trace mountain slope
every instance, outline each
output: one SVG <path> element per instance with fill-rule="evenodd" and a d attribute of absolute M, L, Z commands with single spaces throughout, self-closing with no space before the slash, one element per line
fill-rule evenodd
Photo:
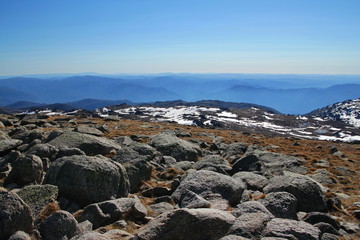
<path fill-rule="evenodd" d="M 313 111 L 306 115 L 320 117 L 327 120 L 342 121 L 348 124 L 356 127 L 360 127 L 360 98 L 357 99 L 345 101 L 330 105 L 320 109 Z"/>

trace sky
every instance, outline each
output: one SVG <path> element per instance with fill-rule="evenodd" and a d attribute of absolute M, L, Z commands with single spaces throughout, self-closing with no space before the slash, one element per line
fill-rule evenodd
<path fill-rule="evenodd" d="M 62 0 L 58 1 L 40 0 L 0 0 L 0 75 L 22 75 L 29 74 L 93 72 L 104 73 L 160 73 L 165 72 L 214 73 L 286 73 L 309 74 L 360 74 L 360 0 L 177 0 Z"/>

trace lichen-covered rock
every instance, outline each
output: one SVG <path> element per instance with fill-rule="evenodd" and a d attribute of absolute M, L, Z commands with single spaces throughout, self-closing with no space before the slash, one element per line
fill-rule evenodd
<path fill-rule="evenodd" d="M 39 231 L 43 239 L 50 240 L 56 240 L 69 239 L 81 232 L 80 231 L 79 228 L 78 223 L 74 217 L 73 216 L 73 215 L 65 211 L 58 211 L 51 215 L 41 222 L 38 226 Z"/>
<path fill-rule="evenodd" d="M 211 204 L 210 203 L 210 202 L 204 199 L 204 198 L 189 190 L 187 191 L 186 191 L 182 194 L 178 204 L 180 208 L 209 208 Z"/>
<path fill-rule="evenodd" d="M 190 239 L 195 240 L 201 240 L 205 239 L 210 240 L 216 240 L 226 235 L 227 231 L 231 227 L 235 220 L 235 217 L 228 213 L 220 210 L 210 209 L 178 209 L 163 214 L 152 220 L 139 231 L 138 235 L 138 239 L 143 240 L 165 240 L 169 239 L 178 240 L 186 240 Z"/>
<path fill-rule="evenodd" d="M 0 131 L 0 156 L 5 154 L 11 150 L 16 148 L 17 146 L 21 145 L 22 142 L 23 141 L 10 138 L 7 134 L 2 131 Z"/>
<path fill-rule="evenodd" d="M 240 200 L 245 187 L 244 183 L 235 180 L 229 176 L 218 173 L 212 171 L 202 170 L 194 171 L 188 174 L 183 181 L 181 181 L 180 185 L 172 195 L 172 198 L 178 203 L 180 199 L 183 194 L 185 194 L 189 190 L 199 195 L 205 199 L 208 200 L 207 198 L 215 194 L 219 194 L 222 198 L 226 200 L 232 205 L 236 205 Z"/>
<path fill-rule="evenodd" d="M 40 184 L 42 182 L 43 174 L 43 163 L 41 159 L 37 156 L 33 155 L 28 155 L 30 156 L 22 156 L 20 157 L 10 165 L 13 167 L 9 174 L 5 180 L 4 185 L 10 184 L 11 183 L 15 183 L 21 186 L 32 183 Z"/>
<path fill-rule="evenodd" d="M 58 193 L 58 187 L 53 185 L 49 185 L 47 184 L 45 185 L 32 185 L 26 186 L 19 190 L 17 193 L 27 205 L 31 208 L 34 218 L 35 220 L 39 215 L 39 214 L 43 208 L 51 202 L 55 201 L 57 199 Z"/>
<path fill-rule="evenodd" d="M 267 225 L 263 233 L 264 236 L 273 237 L 279 237 L 289 239 L 315 240 L 318 240 L 320 237 L 320 230 L 308 223 L 301 221 L 297 221 L 288 219 L 274 218 Z"/>
<path fill-rule="evenodd" d="M 175 134 L 168 132 L 163 132 L 151 138 L 150 145 L 160 152 L 164 155 L 170 156 L 174 157 L 177 161 L 198 161 L 198 156 L 202 155 L 201 148 L 196 145 L 189 142 L 183 140 L 175 136 Z"/>
<path fill-rule="evenodd" d="M 29 207 L 23 202 L 19 196 L 13 193 L 5 191 L 0 190 L 0 239 L 7 239 L 13 234 L 18 231 L 30 232 L 33 228 L 33 220 L 31 211 Z"/>
<path fill-rule="evenodd" d="M 17 231 L 16 233 L 11 236 L 8 240 L 31 240 L 31 237 L 26 233 L 22 231 Z"/>
<path fill-rule="evenodd" d="M 233 175 L 232 178 L 233 178 L 239 181 L 244 181 L 242 182 L 246 183 L 248 189 L 257 190 L 262 190 L 268 183 L 268 179 L 265 177 L 261 175 L 251 172 L 242 171 Z"/>
<path fill-rule="evenodd" d="M 76 132 L 70 131 L 66 131 L 61 134 L 55 138 L 48 142 L 48 144 L 52 145 L 58 148 L 63 147 L 78 148 L 85 152 L 88 155 L 95 155 L 97 154 L 106 155 L 110 153 L 110 151 L 120 149 L 122 148 L 115 142 L 108 139 L 87 134 Z"/>
<path fill-rule="evenodd" d="M 59 195 L 72 200 L 81 204 L 86 205 L 91 203 L 103 201 L 115 198 L 128 196 L 129 190 L 129 182 L 128 177 L 124 168 L 122 165 L 102 156 L 97 156 L 93 157 L 81 155 L 75 155 L 73 156 L 65 157 L 58 159 L 51 164 L 45 179 L 45 183 L 55 185 L 59 187 Z"/>

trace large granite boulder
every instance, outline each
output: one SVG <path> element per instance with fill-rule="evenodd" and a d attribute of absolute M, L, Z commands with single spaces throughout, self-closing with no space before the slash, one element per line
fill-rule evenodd
<path fill-rule="evenodd" d="M 20 230 L 26 232 L 30 232 L 33 228 L 33 220 L 31 210 L 23 201 L 18 195 L 10 192 L 0 190 L 0 239 L 6 239 L 16 232 Z"/>
<path fill-rule="evenodd" d="M 110 151 L 120 149 L 122 148 L 115 142 L 111 140 L 104 138 L 82 133 L 70 131 L 65 131 L 47 143 L 58 148 L 63 147 L 78 148 L 83 151 L 88 155 L 95 155 L 97 154 L 106 155 L 110 153 Z"/>
<path fill-rule="evenodd" d="M 129 192 L 129 180 L 125 169 L 122 165 L 102 156 L 97 156 L 93 157 L 81 155 L 75 155 L 58 159 L 51 164 L 45 179 L 45 183 L 55 185 L 59 187 L 59 194 L 62 196 L 84 205 L 88 204 L 127 196 Z"/>
<path fill-rule="evenodd" d="M 202 154 L 201 148 L 194 144 L 181 139 L 177 137 L 174 133 L 168 132 L 163 132 L 151 138 L 150 145 L 160 152 L 164 155 L 174 157 L 178 161 L 197 161 L 199 156 L 203 155 Z"/>
<path fill-rule="evenodd" d="M 224 211 L 213 209 L 179 209 L 164 213 L 151 221 L 140 230 L 137 237 L 141 240 L 165 240 L 169 239 L 178 240 L 186 240 L 190 239 L 195 240 L 201 240 L 205 239 L 210 240 L 216 240 L 226 235 L 227 231 L 233 224 L 235 220 L 235 217 Z"/>
<path fill-rule="evenodd" d="M 245 187 L 244 183 L 236 180 L 228 176 L 218 173 L 212 171 L 202 170 L 194 171 L 188 174 L 176 190 L 172 195 L 172 197 L 176 202 L 180 201 L 181 197 L 189 191 L 191 191 L 197 194 L 207 200 L 209 196 L 213 196 L 215 194 L 219 194 L 222 198 L 226 200 L 232 205 L 236 205 L 240 200 Z"/>

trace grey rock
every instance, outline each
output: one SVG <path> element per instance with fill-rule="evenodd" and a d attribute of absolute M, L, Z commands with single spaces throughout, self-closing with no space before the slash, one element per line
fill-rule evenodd
<path fill-rule="evenodd" d="M 341 222 L 341 229 L 345 230 L 347 233 L 351 234 L 356 233 L 360 231 L 360 225 L 356 223 L 348 222 Z"/>
<path fill-rule="evenodd" d="M 11 236 L 8 240 L 31 240 L 30 236 L 26 233 L 22 231 L 17 231 L 16 233 Z"/>
<path fill-rule="evenodd" d="M 57 153 L 58 149 L 55 147 L 49 144 L 36 144 L 28 149 L 26 152 L 27 155 L 35 155 L 41 158 L 50 158 Z"/>
<path fill-rule="evenodd" d="M 243 171 L 245 172 L 238 172 L 231 177 L 239 181 L 244 181 L 242 182 L 246 183 L 248 189 L 257 190 L 262 190 L 268 183 L 268 179 L 265 177 L 261 175 L 251 172 L 247 172 Z"/>
<path fill-rule="evenodd" d="M 329 233 L 325 233 L 321 236 L 321 240 L 339 240 L 339 238 L 335 235 Z"/>
<path fill-rule="evenodd" d="M 171 167 L 177 170 L 184 171 L 186 171 L 193 168 L 193 164 L 195 163 L 188 161 L 182 161 L 171 165 Z"/>
<path fill-rule="evenodd" d="M 235 220 L 235 217 L 228 213 L 220 210 L 210 209 L 178 209 L 163 214 L 152 220 L 139 231 L 138 235 L 138 239 L 143 240 L 168 240 L 166 239 L 186 240 L 190 239 L 195 240 L 204 240 L 202 239 L 213 240 L 218 239 L 226 235 L 227 231 L 231 227 Z"/>
<path fill-rule="evenodd" d="M 308 223 L 301 221 L 291 220 L 289 219 L 273 218 L 267 225 L 264 231 L 263 230 L 263 235 L 269 237 L 279 237 L 288 239 L 292 239 L 297 240 L 295 239 L 310 240 L 318 240 L 320 237 L 320 230 Z"/>
<path fill-rule="evenodd" d="M 151 138 L 150 145 L 160 152 L 164 155 L 170 156 L 174 157 L 177 161 L 197 161 L 198 157 L 202 155 L 201 148 L 196 145 L 189 142 L 183 140 L 177 137 L 173 134 L 168 132 L 163 132 Z"/>
<path fill-rule="evenodd" d="M 78 235 L 71 238 L 70 240 L 110 240 L 112 239 L 108 237 L 103 235 L 104 234 L 101 234 L 97 232 L 89 232 L 87 233 L 82 235 Z"/>
<path fill-rule="evenodd" d="M 204 199 L 204 198 L 189 190 L 187 191 L 185 191 L 183 195 L 182 193 L 180 200 L 178 204 L 180 208 L 209 208 L 211 204 L 210 203 L 210 202 Z"/>
<path fill-rule="evenodd" d="M 263 230 L 268 222 L 273 218 L 268 215 L 260 211 L 258 212 L 254 212 L 243 214 L 237 218 L 235 222 L 231 228 L 229 229 L 228 234 L 232 234 L 252 239 L 260 237 Z"/>
<path fill-rule="evenodd" d="M 177 163 L 176 159 L 170 156 L 163 156 L 161 163 L 165 164 L 167 166 L 172 166 L 172 165 Z M 185 171 L 191 168 L 191 167 L 185 170 Z M 183 162 L 178 162 L 181 163 Z"/>
<path fill-rule="evenodd" d="M 18 231 L 30 232 L 33 227 L 33 221 L 32 214 L 30 209 L 22 200 L 18 195 L 13 193 L 0 190 L 0 239 L 6 239 L 10 237 L 10 236 Z"/>
<path fill-rule="evenodd" d="M 331 225 L 337 230 L 341 229 L 339 224 L 333 217 L 328 214 L 320 212 L 309 212 L 311 213 L 307 213 L 302 220 L 311 224 L 314 224 L 322 222 L 327 223 Z"/>
<path fill-rule="evenodd" d="M 165 212 L 170 211 L 174 209 L 173 205 L 170 204 L 166 202 L 162 202 L 158 203 L 152 204 L 148 206 L 148 211 L 151 216 L 157 216 Z"/>
<path fill-rule="evenodd" d="M 103 138 L 87 134 L 79 133 L 78 132 L 66 131 L 52 140 L 47 143 L 54 146 L 58 148 L 63 147 L 78 148 L 85 152 L 88 155 L 94 155 L 99 154 L 106 155 L 110 153 L 110 151 L 115 150 L 122 149 L 119 145 L 113 141 Z"/>
<path fill-rule="evenodd" d="M 249 154 L 237 160 L 234 164 L 232 168 L 232 173 L 234 174 L 241 171 L 259 171 L 263 169 L 263 167 L 257 156 L 253 154 Z"/>
<path fill-rule="evenodd" d="M 73 216 L 73 215 L 65 211 L 59 211 L 54 213 L 41 222 L 38 226 L 39 231 L 43 239 L 52 240 L 61 240 L 65 238 L 69 239 L 76 235 L 80 232 L 79 228 L 78 223 L 74 217 Z"/>
<path fill-rule="evenodd" d="M 158 187 L 152 187 L 141 192 L 144 197 L 154 198 L 164 196 L 170 196 L 171 194 L 171 189 L 170 189 L 166 187 L 156 186 Z"/>
<path fill-rule="evenodd" d="M 132 240 L 134 237 L 135 236 L 123 230 L 116 229 L 112 229 L 103 234 L 103 236 L 105 236 L 109 238 L 109 239 L 116 240 L 120 239 L 123 240 Z"/>
<path fill-rule="evenodd" d="M 88 126 L 84 125 L 79 125 L 81 126 L 77 126 L 75 129 L 77 132 L 82 133 L 98 136 L 102 136 L 103 134 L 104 133 L 99 130 L 93 127 Z"/>
<path fill-rule="evenodd" d="M 9 174 L 5 180 L 4 185 L 10 184 L 11 183 L 15 183 L 21 186 L 25 185 L 26 184 L 35 183 L 39 184 L 42 182 L 43 174 L 43 164 L 41 159 L 37 156 L 33 155 L 28 155 L 30 156 L 22 156 L 20 157 L 10 165 L 13 167 Z"/>
<path fill-rule="evenodd" d="M 328 223 L 320 222 L 312 225 L 320 229 L 321 233 L 321 234 L 328 233 L 335 235 L 340 235 L 340 233 L 330 224 Z"/>
<path fill-rule="evenodd" d="M 22 142 L 23 141 L 10 138 L 7 134 L 2 131 L 0 131 L 0 155 L 6 154 L 8 152 L 13 149 L 14 149 L 22 144 Z"/>
<path fill-rule="evenodd" d="M 214 194 L 219 194 L 222 198 L 226 200 L 232 205 L 236 205 L 240 200 L 245 187 L 244 183 L 235 180 L 228 176 L 218 173 L 210 171 L 204 170 L 200 170 L 189 173 L 185 178 L 180 184 L 180 185 L 171 196 L 175 200 L 175 202 L 179 202 L 181 197 L 185 192 L 189 190 L 199 195 L 205 199 Z"/>
<path fill-rule="evenodd" d="M 125 169 L 122 165 L 102 156 L 91 157 L 82 155 L 77 155 L 75 156 L 63 157 L 52 163 L 45 178 L 45 183 L 55 185 L 59 187 L 59 195 L 67 198 L 84 205 L 91 203 L 107 200 L 114 198 L 127 196 L 129 191 L 129 181 Z"/>
<path fill-rule="evenodd" d="M 234 235 L 228 235 L 223 237 L 219 240 L 249 240 L 249 238 L 245 238 L 240 236 Z"/>
<path fill-rule="evenodd" d="M 333 184 L 337 183 L 335 176 L 329 172 L 325 169 L 319 169 L 314 172 L 314 174 L 310 175 L 308 175 L 316 181 L 322 184 Z"/>
<path fill-rule="evenodd" d="M 93 228 L 95 229 L 101 226 L 104 226 L 115 222 L 120 219 L 133 220 L 141 220 L 146 216 L 147 212 L 146 208 L 141 204 L 140 200 L 133 198 L 118 198 L 120 199 L 111 200 L 98 203 L 91 204 L 84 208 L 83 212 L 81 212 L 77 217 L 77 221 L 82 222 L 88 220 L 93 224 Z"/>
<path fill-rule="evenodd" d="M 264 193 L 277 192 L 288 192 L 295 196 L 298 201 L 297 211 L 311 212 L 312 211 L 325 211 L 327 208 L 327 206 L 324 199 L 324 195 L 320 187 L 316 183 L 301 175 L 294 176 L 278 176 L 274 177 L 269 180 L 269 184 L 264 188 Z"/>
<path fill-rule="evenodd" d="M 139 188 L 143 183 L 151 178 L 152 171 L 152 167 L 150 163 L 144 160 L 139 160 L 137 161 L 127 162 L 123 164 L 126 170 L 129 179 L 130 185 L 130 192 L 133 193 L 138 192 Z"/>
<path fill-rule="evenodd" d="M 137 142 L 133 142 L 129 147 L 140 154 L 142 156 L 146 156 L 150 159 L 154 158 L 158 153 L 155 148 L 154 148 L 149 145 L 142 143 Z"/>
<path fill-rule="evenodd" d="M 17 193 L 27 205 L 31 208 L 33 215 L 34 219 L 37 219 L 42 209 L 50 203 L 56 200 L 58 195 L 58 187 L 53 185 L 30 185 L 24 187 L 17 192 Z"/>
<path fill-rule="evenodd" d="M 58 152 L 55 158 L 59 158 L 67 156 L 80 155 L 87 155 L 83 151 L 77 148 L 61 147 L 58 150 Z"/>
<path fill-rule="evenodd" d="M 301 165 L 306 161 L 295 157 L 282 154 L 259 150 L 254 150 L 252 154 L 254 154 L 265 167 L 267 172 L 268 171 L 274 175 L 282 175 L 284 170 L 297 173 L 304 174 L 308 171 L 307 170 L 304 166 Z"/>
<path fill-rule="evenodd" d="M 260 202 L 264 204 L 264 205 L 275 217 L 280 218 L 284 218 L 297 220 L 297 206 L 298 202 L 294 195 L 291 194 L 287 192 L 274 192 L 266 194 L 265 198 L 260 200 Z"/>
<path fill-rule="evenodd" d="M 245 214 L 254 213 L 258 213 L 260 212 L 269 216 L 270 219 L 274 218 L 273 214 L 261 203 L 256 201 L 250 201 L 242 203 L 238 205 L 237 205 L 236 209 L 233 210 L 232 213 L 237 218 Z"/>
<path fill-rule="evenodd" d="M 93 224 L 89 221 L 88 220 L 84 221 L 78 224 L 78 228 L 80 233 L 83 234 L 88 233 L 86 232 L 91 232 L 93 228 Z"/>
<path fill-rule="evenodd" d="M 35 140 L 43 140 L 44 138 L 43 132 L 37 129 L 33 130 L 19 129 L 19 130 L 14 132 L 11 134 L 11 138 L 20 140 L 24 143 L 22 144 L 29 144 L 33 142 Z"/>
<path fill-rule="evenodd" d="M 225 152 L 225 156 L 229 156 L 242 155 L 247 151 L 248 146 L 244 143 L 232 143 L 227 146 L 227 148 L 223 151 Z"/>

